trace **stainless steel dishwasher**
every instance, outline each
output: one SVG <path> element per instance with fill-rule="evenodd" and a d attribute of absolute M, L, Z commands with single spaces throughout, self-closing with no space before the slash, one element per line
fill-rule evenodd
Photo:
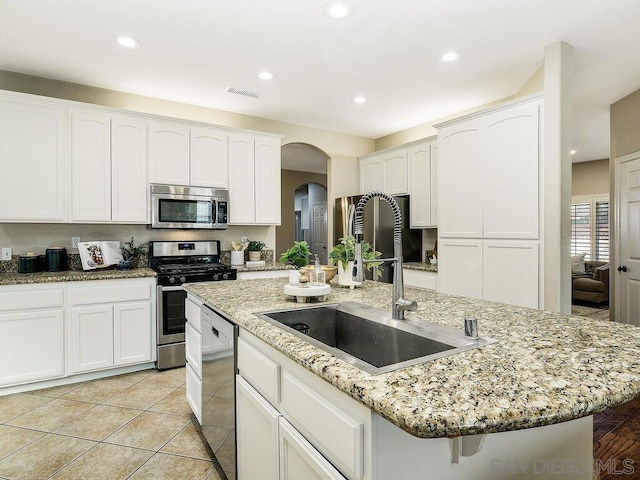
<path fill-rule="evenodd" d="M 229 480 L 235 480 L 236 476 L 235 393 L 235 377 L 237 370 L 237 348 L 238 326 L 229 321 L 207 306 L 203 306 L 201 311 L 202 321 L 202 431 L 224 472 Z"/>

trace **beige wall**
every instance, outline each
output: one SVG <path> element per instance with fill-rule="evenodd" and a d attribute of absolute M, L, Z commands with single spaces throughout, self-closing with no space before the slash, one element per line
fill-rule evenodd
<path fill-rule="evenodd" d="M 640 150 L 640 90 L 639 89 L 610 106 L 610 158 L 609 171 L 611 196 L 610 197 L 610 218 L 615 218 L 616 212 L 615 184 L 615 167 L 617 158 Z M 610 222 L 611 264 L 618 265 L 616 255 L 616 242 L 617 234 L 615 222 Z M 610 282 L 610 299 L 616 299 L 615 282 Z M 610 301 L 611 320 L 615 320 L 615 301 Z"/>
<path fill-rule="evenodd" d="M 544 90 L 544 67 L 539 67 L 516 94 L 508 97 L 444 117 L 436 119 L 431 122 L 423 124 L 375 139 L 375 152 L 384 149 L 429 137 L 437 134 L 437 130 L 433 125 L 459 117 L 467 114 L 474 113 L 510 100 L 521 97 Z"/>
<path fill-rule="evenodd" d="M 0 89 L 63 99 L 188 120 L 197 121 L 236 128 L 255 130 L 283 135 L 282 144 L 300 142 L 315 146 L 325 152 L 330 157 L 329 169 L 338 175 L 338 191 L 343 189 L 342 173 L 350 176 L 358 174 L 357 157 L 373 151 L 376 142 L 372 139 L 355 136 L 240 114 L 159 99 L 9 72 L 0 70 Z M 25 225 L 0 223 L 0 246 L 12 246 L 15 254 L 38 251 L 55 244 L 71 247 L 71 237 L 80 235 L 83 240 L 128 240 L 133 234 L 139 242 L 162 238 L 172 238 L 176 235 L 184 236 L 179 240 L 220 239 L 224 250 L 230 249 L 231 240 L 239 240 L 242 235 L 265 242 L 271 247 L 276 249 L 276 227 L 245 227 L 233 226 L 225 231 L 204 232 L 192 231 L 165 231 L 149 230 L 143 225 L 70 225 L 66 224 Z M 332 179 L 330 175 L 328 193 L 330 197 Z M 332 220 L 332 211 L 329 209 L 329 226 Z"/>
<path fill-rule="evenodd" d="M 276 255 L 278 256 L 285 251 L 288 247 L 292 245 L 295 237 L 294 212 L 294 205 L 295 191 L 298 187 L 307 183 L 316 183 L 327 187 L 327 175 L 316 173 L 287 170 L 281 170 L 281 225 L 276 228 L 276 242 L 277 248 Z M 328 203 L 328 208 L 332 205 Z"/>
<path fill-rule="evenodd" d="M 603 159 L 594 161 L 574 163 L 572 165 L 572 196 L 593 195 L 608 195 L 610 191 L 609 172 L 609 159 Z"/>

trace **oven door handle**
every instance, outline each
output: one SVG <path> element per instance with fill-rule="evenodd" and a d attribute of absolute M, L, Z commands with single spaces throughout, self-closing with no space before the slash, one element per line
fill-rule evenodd
<path fill-rule="evenodd" d="M 159 286 L 158 288 L 160 292 L 172 291 L 176 291 L 183 290 L 182 286 Z"/>

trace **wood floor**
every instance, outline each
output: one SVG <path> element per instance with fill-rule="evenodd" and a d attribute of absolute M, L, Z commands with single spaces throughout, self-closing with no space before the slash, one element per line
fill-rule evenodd
<path fill-rule="evenodd" d="M 600 480 L 640 480 L 640 397 L 627 403 L 599 414 L 594 415 L 594 430 L 593 434 L 594 446 L 594 455 L 596 459 L 596 470 L 600 475 Z"/>

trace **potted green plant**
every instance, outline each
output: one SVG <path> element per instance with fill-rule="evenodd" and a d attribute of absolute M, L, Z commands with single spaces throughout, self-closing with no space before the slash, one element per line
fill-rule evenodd
<path fill-rule="evenodd" d="M 350 235 L 340 239 L 340 243 L 334 246 L 329 255 L 330 261 L 338 266 L 338 281 L 340 285 L 347 286 L 352 288 L 361 284 L 361 282 L 355 282 L 352 278 L 353 265 L 355 258 L 355 251 L 356 241 L 354 236 Z M 374 250 L 368 242 L 362 242 L 362 251 L 363 259 L 371 262 L 365 263 L 365 268 L 370 270 L 374 268 L 379 275 L 382 271 L 381 266 L 383 262 L 372 262 L 381 256 L 380 252 Z"/>
<path fill-rule="evenodd" d="M 263 242 L 259 241 L 249 241 L 247 248 L 250 261 L 259 261 L 261 258 L 261 253 L 265 246 L 267 245 Z"/>
<path fill-rule="evenodd" d="M 286 252 L 282 253 L 279 260 L 282 263 L 291 265 L 295 267 L 295 270 L 289 271 L 289 285 L 298 285 L 300 277 L 300 268 L 308 265 L 311 254 L 308 245 L 306 241 L 302 241 L 296 242 L 295 240 L 293 246 L 289 248 Z"/>
<path fill-rule="evenodd" d="M 119 262 L 120 268 L 124 270 L 127 270 L 137 265 L 140 256 L 146 253 L 146 244 L 135 245 L 134 237 L 131 237 L 131 240 L 127 242 L 121 247 L 121 251 L 123 258 L 123 260 Z"/>

